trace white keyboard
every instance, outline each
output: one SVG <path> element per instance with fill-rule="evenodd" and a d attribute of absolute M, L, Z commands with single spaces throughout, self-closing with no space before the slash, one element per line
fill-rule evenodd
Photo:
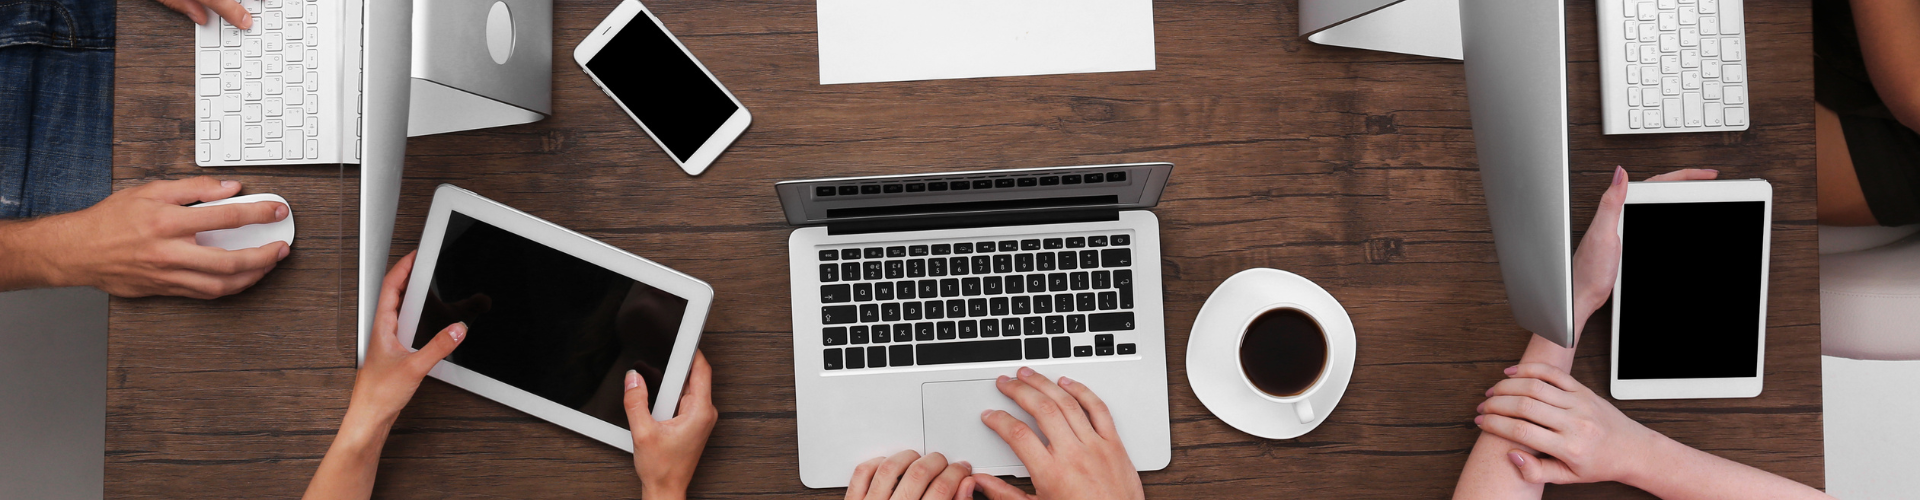
<path fill-rule="evenodd" d="M 273 165 L 352 162 L 357 160 L 358 98 L 343 102 L 342 95 L 358 96 L 358 70 L 348 77 L 340 69 L 347 58 L 358 68 L 359 32 L 357 18 L 346 31 L 342 24 L 359 10 L 336 0 L 241 0 L 241 4 L 254 14 L 252 28 L 242 31 L 209 11 L 210 23 L 196 28 L 196 159 L 199 166 Z"/>
<path fill-rule="evenodd" d="M 1749 86 L 1743 24 L 1742 0 L 1597 0 L 1605 134 L 1667 133 L 1747 130 L 1750 116 Z"/>

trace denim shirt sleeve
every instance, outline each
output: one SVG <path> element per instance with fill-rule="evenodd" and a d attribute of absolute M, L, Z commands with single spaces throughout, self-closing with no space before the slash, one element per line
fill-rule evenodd
<path fill-rule="evenodd" d="M 114 23 L 115 3 L 111 0 L 0 0 L 0 48 L 28 44 L 71 49 L 112 49 L 114 42 Z"/>
<path fill-rule="evenodd" d="M 35 217 L 87 208 L 111 192 L 113 54 L 115 3 L 111 0 L 0 0 L 0 218 Z"/>

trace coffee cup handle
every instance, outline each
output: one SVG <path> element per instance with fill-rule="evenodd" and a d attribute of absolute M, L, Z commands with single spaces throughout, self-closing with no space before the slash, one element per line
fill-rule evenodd
<path fill-rule="evenodd" d="M 1311 403 L 1307 399 L 1302 399 L 1294 403 L 1293 407 L 1296 415 L 1301 423 L 1310 423 L 1315 419 L 1316 415 Z"/>

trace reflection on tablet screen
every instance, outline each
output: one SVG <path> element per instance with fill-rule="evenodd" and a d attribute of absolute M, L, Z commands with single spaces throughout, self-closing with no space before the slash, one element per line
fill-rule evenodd
<path fill-rule="evenodd" d="M 471 334 L 447 359 L 454 364 L 624 428 L 629 427 L 623 404 L 625 371 L 639 371 L 654 401 L 660 396 L 659 389 L 688 301 L 455 211 L 450 213 L 445 235 L 414 339 L 414 348 L 421 348 L 446 325 L 465 320 Z"/>

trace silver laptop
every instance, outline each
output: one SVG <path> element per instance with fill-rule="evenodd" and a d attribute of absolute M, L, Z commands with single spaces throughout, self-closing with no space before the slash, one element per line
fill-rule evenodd
<path fill-rule="evenodd" d="M 1109 406 L 1133 464 L 1140 470 L 1162 470 L 1171 460 L 1158 218 L 1146 210 L 1156 204 L 1173 166 L 1167 162 L 790 181 L 776 185 L 789 223 L 802 226 L 790 238 L 796 399 L 801 480 L 810 488 L 844 487 L 858 463 L 910 449 L 971 462 L 978 473 L 1028 476 L 1015 454 L 979 419 L 983 409 L 1003 409 L 1032 425 L 1032 418 L 996 390 L 995 379 L 1027 365 L 1050 377 L 1068 376 L 1096 391 Z"/>

